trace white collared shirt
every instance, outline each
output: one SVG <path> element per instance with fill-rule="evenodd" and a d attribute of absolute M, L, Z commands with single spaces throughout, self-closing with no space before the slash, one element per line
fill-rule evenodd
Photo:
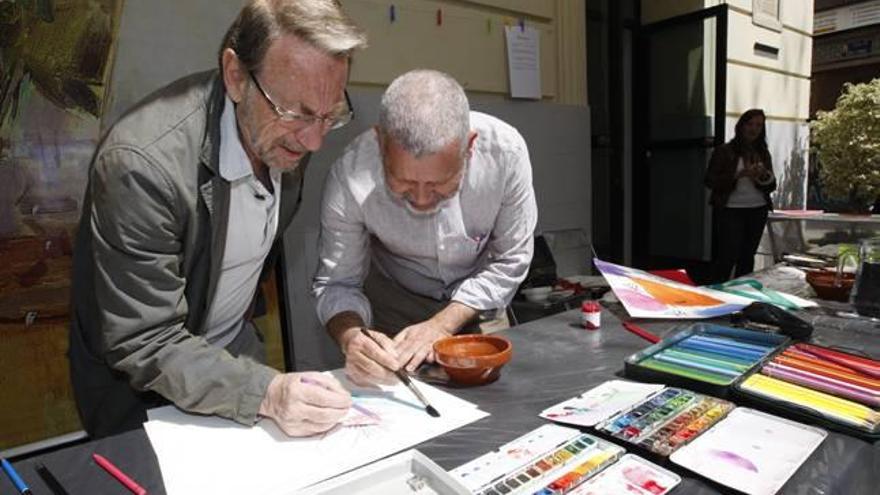
<path fill-rule="evenodd" d="M 244 325 L 243 317 L 248 309 L 255 293 L 264 261 L 271 248 L 277 228 L 281 193 L 280 171 L 270 170 L 274 193 L 270 192 L 254 175 L 251 163 L 240 141 L 233 103 L 227 96 L 221 118 L 220 137 L 219 169 L 221 177 L 230 183 L 230 202 L 225 250 L 215 295 L 207 318 L 205 338 L 214 345 L 224 348 L 238 335 Z"/>
<path fill-rule="evenodd" d="M 532 258 L 537 212 L 528 150 L 525 141 L 516 129 L 495 117 L 471 111 L 470 126 L 478 135 L 458 193 L 444 203 L 439 211 L 431 215 L 413 215 L 387 190 L 379 147 L 372 128 L 355 139 L 331 168 L 323 194 L 319 267 L 313 285 L 319 319 L 323 324 L 342 311 L 355 311 L 369 324 L 372 318 L 371 307 L 361 288 L 371 264 L 408 291 L 442 301 L 454 300 L 478 310 L 505 308 L 526 275 Z"/>

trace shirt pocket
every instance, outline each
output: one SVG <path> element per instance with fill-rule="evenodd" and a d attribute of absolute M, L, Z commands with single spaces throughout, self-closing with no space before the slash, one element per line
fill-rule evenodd
<path fill-rule="evenodd" d="M 451 265 L 466 268 L 471 268 L 475 265 L 485 249 L 489 236 L 488 234 L 475 236 L 471 237 L 463 234 L 448 237 L 444 243 L 446 247 L 446 262 Z"/>

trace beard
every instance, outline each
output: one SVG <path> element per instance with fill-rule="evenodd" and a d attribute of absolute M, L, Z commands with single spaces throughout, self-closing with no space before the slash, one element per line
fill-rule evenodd
<path fill-rule="evenodd" d="M 415 217 L 429 217 L 434 215 L 447 206 L 451 200 L 457 193 L 458 191 L 455 193 L 438 201 L 435 205 L 428 209 L 418 209 L 412 205 L 409 199 L 402 195 L 399 195 L 389 190 L 389 194 L 395 203 L 406 209 L 409 214 Z"/>

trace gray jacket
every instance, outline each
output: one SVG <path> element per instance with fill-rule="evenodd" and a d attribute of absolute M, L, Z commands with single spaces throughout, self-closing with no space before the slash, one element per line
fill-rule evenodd
<path fill-rule="evenodd" d="M 148 407 L 162 402 L 159 395 L 187 411 L 220 415 L 248 425 L 254 423 L 265 391 L 276 371 L 247 357 L 235 357 L 202 338 L 220 273 L 227 232 L 230 184 L 219 175 L 220 121 L 226 91 L 216 70 L 188 76 L 147 97 L 118 121 L 101 142 L 93 159 L 74 253 L 70 345 L 71 374 L 81 419 L 92 436 L 103 436 L 139 426 Z M 283 174 L 280 215 L 275 247 L 298 208 L 305 162 L 295 172 Z"/>

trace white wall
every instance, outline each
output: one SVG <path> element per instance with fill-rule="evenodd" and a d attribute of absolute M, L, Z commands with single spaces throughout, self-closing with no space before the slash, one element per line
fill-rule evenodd
<path fill-rule="evenodd" d="M 778 208 L 804 208 L 806 200 L 806 164 L 808 159 L 809 145 L 809 128 L 807 124 L 796 122 L 772 120 L 767 120 L 765 125 L 766 129 L 768 146 L 773 162 L 774 172 L 777 178 L 777 190 L 773 195 L 774 206 Z M 726 122 L 726 140 L 732 139 L 738 117 L 727 117 Z"/>

